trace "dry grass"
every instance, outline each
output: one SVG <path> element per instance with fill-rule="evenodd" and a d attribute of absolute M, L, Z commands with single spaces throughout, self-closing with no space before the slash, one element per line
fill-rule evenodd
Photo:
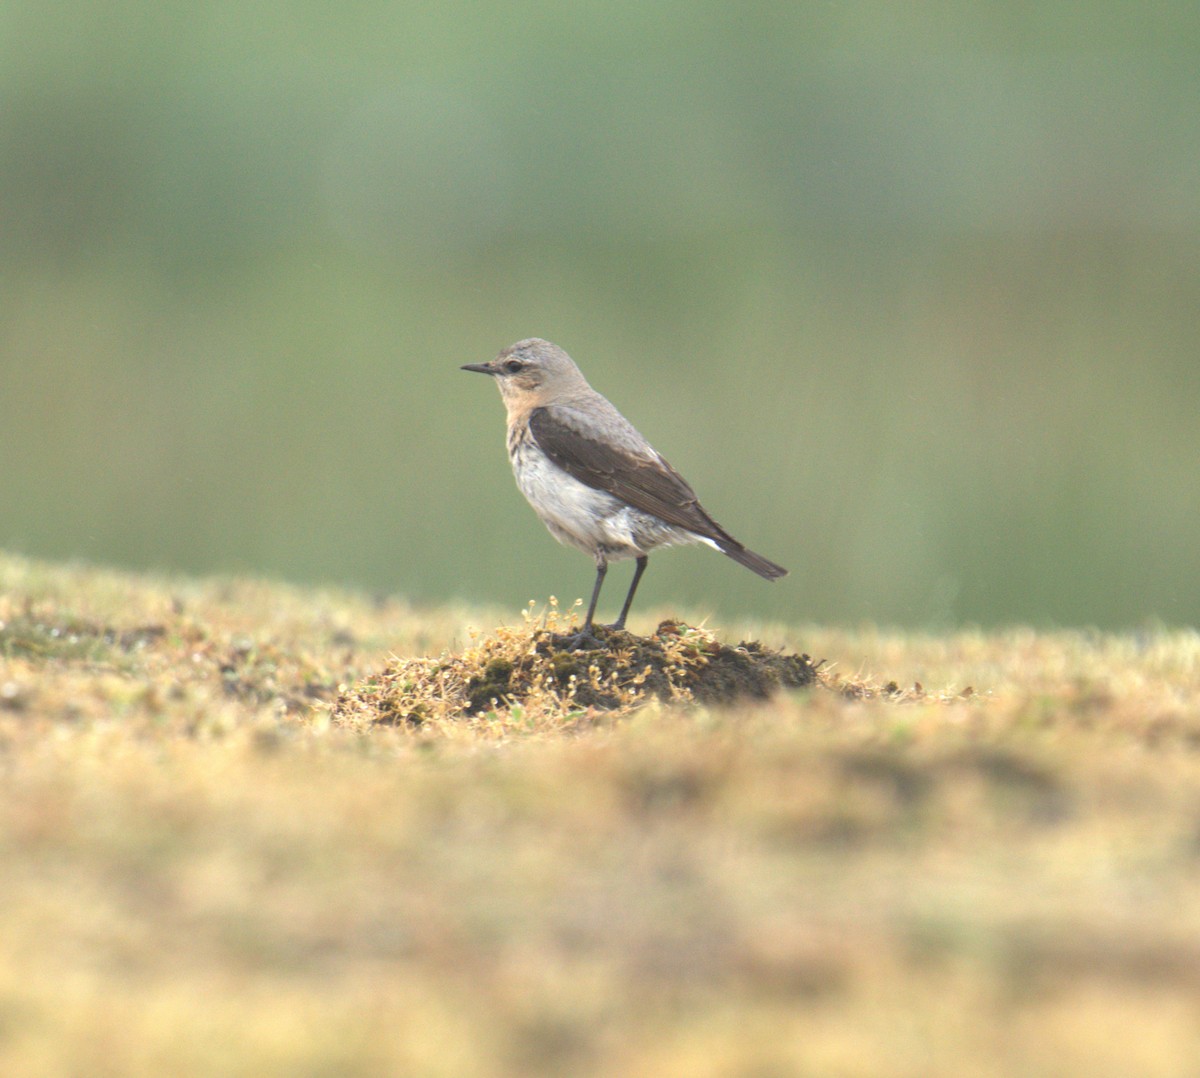
<path fill-rule="evenodd" d="M 156 580 L 0 558 L 0 1073 L 50 1075 L 527 1075 L 1187 1075 L 1200 1057 L 1200 641 L 1194 632 L 914 635 L 741 624 L 719 634 L 825 657 L 857 695 L 820 687 L 737 708 L 680 707 L 656 701 L 618 719 L 533 721 L 497 710 L 492 722 L 341 726 L 331 718 L 338 696 L 387 673 L 391 656 L 462 654 L 490 638 L 467 630 L 499 621 L 495 611 L 421 610 L 344 593 L 303 591 L 259 583 Z"/>

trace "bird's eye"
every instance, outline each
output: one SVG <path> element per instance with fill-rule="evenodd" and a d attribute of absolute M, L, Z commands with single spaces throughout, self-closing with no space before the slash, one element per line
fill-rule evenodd
<path fill-rule="evenodd" d="M 515 374 L 524 369 L 525 364 L 520 361 L 514 359 L 504 363 L 504 370 L 510 374 Z"/>

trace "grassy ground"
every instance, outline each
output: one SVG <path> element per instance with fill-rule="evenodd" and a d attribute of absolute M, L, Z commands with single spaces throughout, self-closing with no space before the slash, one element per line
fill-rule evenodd
<path fill-rule="evenodd" d="M 628 715 L 554 721 L 493 712 L 487 721 L 386 726 L 334 722 L 337 697 L 401 658 L 472 647 L 469 628 L 504 621 L 496 610 L 429 608 L 253 582 L 154 579 L 0 558 L 0 1073 L 28 1075 L 737 1075 L 1191 1075 L 1200 1071 L 1200 638 L 1193 632 L 911 635 L 770 625 L 722 626 L 723 640 L 753 638 L 829 660 L 844 680 L 924 689 L 855 699 L 824 686 L 732 710 L 652 705 Z"/>

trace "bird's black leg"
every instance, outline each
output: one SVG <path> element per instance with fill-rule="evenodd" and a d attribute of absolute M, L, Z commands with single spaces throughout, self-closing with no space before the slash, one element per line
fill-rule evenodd
<path fill-rule="evenodd" d="M 607 561 L 598 556 L 596 561 L 597 569 L 597 574 L 595 583 L 584 625 L 583 632 L 588 634 L 592 632 L 594 615 L 602 585 L 607 571 Z"/>
<path fill-rule="evenodd" d="M 614 630 L 620 630 L 624 629 L 627 616 L 640 580 L 648 564 L 648 556 L 644 555 L 636 558 L 636 567 L 628 593 L 617 621 L 609 627 Z"/>
<path fill-rule="evenodd" d="M 596 607 L 601 589 L 607 570 L 607 561 L 598 555 L 596 561 L 597 575 L 584 625 L 580 632 L 570 637 L 566 642 L 566 649 L 570 651 L 585 650 L 592 650 L 603 647 L 593 631 L 593 621 Z"/>

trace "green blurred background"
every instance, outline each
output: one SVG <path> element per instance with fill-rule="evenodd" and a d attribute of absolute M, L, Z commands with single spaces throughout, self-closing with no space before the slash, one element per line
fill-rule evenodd
<path fill-rule="evenodd" d="M 495 387 L 457 370 L 526 335 L 555 339 L 691 481 L 718 520 L 793 573 L 772 586 L 703 548 L 654 558 L 644 599 L 704 613 L 939 628 L 963 622 L 1122 625 L 1200 621 L 1200 9 L 1191 4 L 597 3 L 46 3 L 6 0 L 0 21 L 0 545 L 30 554 L 190 572 L 230 571 L 353 584 L 430 601 L 461 597 L 519 607 L 530 598 L 586 596 L 593 569 L 546 534 L 511 483 Z M 604 617 L 616 611 L 631 565 L 611 573 Z"/>

